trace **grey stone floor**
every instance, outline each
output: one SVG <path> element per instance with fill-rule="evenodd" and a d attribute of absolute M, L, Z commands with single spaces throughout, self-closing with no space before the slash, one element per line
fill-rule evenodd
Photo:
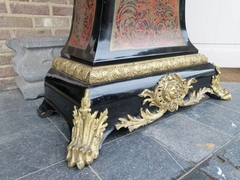
<path fill-rule="evenodd" d="M 75 179 L 88 180 L 101 179 L 105 180 L 130 179 L 154 180 L 171 179 L 198 180 L 213 179 L 232 180 L 240 178 L 240 83 L 223 83 L 223 86 L 229 89 L 233 96 L 233 100 L 229 101 L 221 101 L 208 98 L 203 99 L 200 104 L 186 108 L 182 108 L 177 112 L 167 114 L 159 120 L 132 133 L 128 133 L 125 129 L 119 131 L 115 131 L 107 138 L 102 147 L 99 156 L 91 166 L 85 167 L 82 171 L 75 168 L 69 169 L 65 160 L 70 134 L 66 122 L 58 115 L 54 115 L 48 118 L 39 118 L 36 111 L 43 99 L 31 100 L 24 100 L 19 90 L 0 91 L 0 179 L 27 179 L 31 180 L 36 179 Z"/>

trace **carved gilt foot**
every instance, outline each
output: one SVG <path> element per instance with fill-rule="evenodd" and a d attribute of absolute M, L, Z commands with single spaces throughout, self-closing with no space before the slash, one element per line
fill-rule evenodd
<path fill-rule="evenodd" d="M 103 137 L 103 133 L 105 130 L 108 124 L 106 123 L 108 111 L 107 109 L 102 113 L 100 114 L 99 118 L 96 118 L 98 113 L 97 111 L 91 114 L 90 104 L 90 100 L 88 96 L 89 90 L 87 89 L 84 96 L 81 101 L 81 106 L 78 110 L 74 105 L 73 118 L 74 116 L 73 122 L 74 126 L 72 129 L 72 136 L 71 141 L 67 148 L 68 152 L 66 158 L 68 162 L 68 167 L 74 167 L 75 165 L 80 169 L 84 168 L 86 165 L 90 165 L 93 161 L 93 160 L 97 158 L 99 154 L 99 146 L 101 143 Z"/>
<path fill-rule="evenodd" d="M 222 89 L 221 82 L 220 83 L 220 78 L 221 74 L 220 69 L 219 67 L 215 65 L 216 70 L 217 74 L 218 75 L 213 76 L 212 79 L 212 86 L 211 86 L 215 94 L 209 95 L 215 98 L 221 99 L 224 100 L 230 100 L 232 99 L 232 95 L 230 93 L 227 89 Z"/>

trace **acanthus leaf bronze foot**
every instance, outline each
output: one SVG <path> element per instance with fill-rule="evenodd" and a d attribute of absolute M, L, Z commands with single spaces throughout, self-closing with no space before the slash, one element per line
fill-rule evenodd
<path fill-rule="evenodd" d="M 103 113 L 100 114 L 99 118 L 96 118 L 98 113 L 97 110 L 91 115 L 90 100 L 88 96 L 90 90 L 86 89 L 85 94 L 81 101 L 81 106 L 78 110 L 74 105 L 73 118 L 73 123 L 74 125 L 72 129 L 72 136 L 71 141 L 67 148 L 68 152 L 66 158 L 68 162 L 68 167 L 74 167 L 75 165 L 80 169 L 84 168 L 86 165 L 90 165 L 93 161 L 93 160 L 97 158 L 99 154 L 99 147 L 103 138 L 103 134 L 108 124 L 104 122 L 108 119 L 108 112 L 107 108 Z"/>
<path fill-rule="evenodd" d="M 212 77 L 212 83 L 211 88 L 213 89 L 214 93 L 215 94 L 209 94 L 209 96 L 214 98 L 217 99 L 226 100 L 230 100 L 232 99 L 232 95 L 230 94 L 229 90 L 225 89 L 222 88 L 220 80 L 221 76 L 221 72 L 219 67 L 215 65 L 215 68 L 217 73 L 216 75 Z"/>

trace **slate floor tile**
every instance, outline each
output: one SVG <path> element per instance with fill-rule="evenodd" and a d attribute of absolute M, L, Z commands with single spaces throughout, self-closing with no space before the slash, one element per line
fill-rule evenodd
<path fill-rule="evenodd" d="M 239 158 L 240 150 L 240 137 L 239 135 L 237 139 L 236 139 L 227 146 L 222 149 L 218 152 L 211 158 L 207 161 L 202 164 L 199 168 L 202 171 L 206 173 L 206 174 L 214 179 L 220 179 L 239 180 L 240 178 L 240 156 Z"/>
<path fill-rule="evenodd" d="M 214 104 L 208 102 L 204 102 L 191 107 L 181 112 L 181 114 L 198 121 L 202 123 L 217 129 L 223 132 L 232 136 L 234 136 L 240 132 L 240 113 L 228 110 L 228 109 L 220 107 Z"/>
<path fill-rule="evenodd" d="M 35 105 L 33 101 L 31 100 L 27 100 L 23 99 L 23 94 L 22 96 L 21 92 L 17 89 L 9 91 L 4 91 L 0 93 L 0 112 L 7 111 L 12 109 L 16 109 L 20 107 L 24 107 L 31 106 Z"/>
<path fill-rule="evenodd" d="M 182 115 L 178 114 L 174 116 L 159 123 L 155 124 L 155 126 L 148 126 L 143 132 L 147 133 L 147 134 L 160 142 L 170 149 L 179 154 L 183 157 L 192 162 L 196 164 L 208 156 L 219 148 L 223 145 L 229 140 L 230 140 L 230 136 L 224 134 L 206 126 L 192 120 Z"/>
<path fill-rule="evenodd" d="M 7 111 L 0 112 L 0 137 L 3 136 L 9 135 L 13 133 L 17 133 L 23 131 L 27 129 L 32 129 L 36 127 L 43 126 L 47 125 L 51 123 L 47 118 L 42 118 L 38 117 L 35 104 L 34 106 L 19 107 L 21 108 L 14 109 Z"/>
<path fill-rule="evenodd" d="M 53 125 L 50 125 L 43 128 L 36 128 L 31 130 L 13 134 L 9 136 L 5 136 L 0 139 L 0 179 L 15 179 L 36 171 L 63 160 L 66 155 L 66 148 L 68 143 Z"/>
<path fill-rule="evenodd" d="M 114 129 L 107 137 L 104 141 L 103 144 L 104 144 L 117 139 L 125 136 L 126 135 L 130 134 L 129 130 L 126 128 L 122 128 L 118 130 Z"/>
<path fill-rule="evenodd" d="M 99 179 L 88 166 L 84 168 L 85 169 L 79 170 L 76 168 L 68 168 L 67 166 L 67 162 L 62 162 L 48 168 L 41 170 L 35 173 L 29 175 L 19 179 L 24 180 L 55 180 L 53 179 L 60 180 L 99 180 Z"/>
<path fill-rule="evenodd" d="M 54 114 L 48 117 L 48 119 L 61 131 L 68 140 L 70 140 L 70 130 L 68 125 L 64 118 L 58 114 Z M 35 99 L 34 102 L 36 105 L 36 109 L 41 105 L 44 99 L 42 96 L 41 98 Z"/>
<path fill-rule="evenodd" d="M 56 125 L 56 126 L 61 132 L 68 140 L 69 141 L 71 137 L 70 136 L 70 130 L 68 125 L 64 118 L 58 114 L 53 114 L 52 116 L 48 117 L 52 123 Z"/>
<path fill-rule="evenodd" d="M 104 180 L 121 179 L 176 179 L 181 177 L 195 166 L 189 162 L 197 163 L 210 155 L 240 132 L 240 113 L 239 109 L 240 105 L 240 97 L 239 95 L 240 83 L 222 83 L 222 87 L 229 89 L 233 96 L 233 100 L 229 101 L 223 101 L 206 98 L 202 100 L 200 104 L 186 108 L 182 108 L 177 112 L 165 114 L 161 119 L 130 134 L 127 129 L 123 129 L 116 131 L 109 135 L 103 145 L 99 156 L 90 167 L 85 167 L 82 171 L 75 168 L 68 168 L 65 159 L 70 131 L 66 122 L 62 117 L 56 114 L 47 118 L 39 118 L 36 111 L 38 106 L 42 103 L 43 98 L 32 100 L 24 100 L 22 94 L 18 89 L 7 91 L 0 91 L 0 179 L 55 179 L 72 179 L 95 180 L 99 179 L 95 172 Z M 238 136 L 234 141 L 222 149 L 216 152 L 213 156 L 203 163 L 195 170 L 183 178 L 184 180 L 219 179 L 240 179 L 240 160 L 239 156 L 240 152 L 240 137 Z"/>
<path fill-rule="evenodd" d="M 240 89 L 240 83 L 238 82 L 221 82 L 221 85 L 223 89 L 227 89 L 231 92 L 236 90 L 239 89 Z"/>
<path fill-rule="evenodd" d="M 183 178 L 180 179 L 182 180 L 211 180 L 213 179 L 209 177 L 205 174 L 197 170 L 195 170 Z"/>
<path fill-rule="evenodd" d="M 168 152 L 160 145 L 155 141 L 139 132 L 136 132 L 117 140 L 103 145 L 99 156 L 91 166 L 100 177 L 105 180 L 122 179 L 135 179 L 139 180 L 154 179 L 175 179 L 183 174 L 190 168 L 192 168 L 191 164 L 187 162 L 173 154 L 170 156 Z M 178 161 L 178 163 L 175 162 Z"/>

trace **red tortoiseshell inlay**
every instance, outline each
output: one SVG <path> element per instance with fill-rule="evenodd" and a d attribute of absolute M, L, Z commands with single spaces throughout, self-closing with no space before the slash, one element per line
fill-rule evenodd
<path fill-rule="evenodd" d="M 111 51 L 119 50 L 136 49 L 154 47 L 182 46 L 186 45 L 182 37 L 179 21 L 179 0 L 120 0 L 115 2 L 115 7 L 113 24 L 110 47 Z"/>
<path fill-rule="evenodd" d="M 76 0 L 75 7 L 75 9 L 74 20 L 70 37 L 68 44 L 70 46 L 76 47 L 85 50 L 89 42 L 91 36 L 93 25 L 95 12 L 96 4 L 96 0 Z"/>

